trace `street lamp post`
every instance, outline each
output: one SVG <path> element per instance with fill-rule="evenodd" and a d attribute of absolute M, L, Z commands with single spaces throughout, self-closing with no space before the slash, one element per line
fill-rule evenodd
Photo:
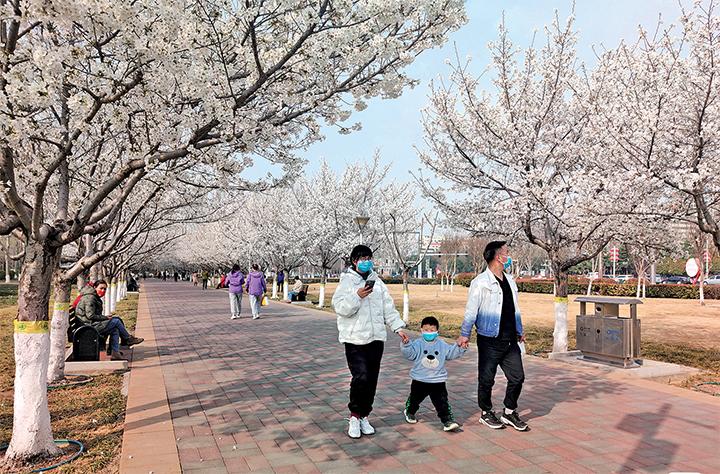
<path fill-rule="evenodd" d="M 366 226 L 370 219 L 368 216 L 358 216 L 354 218 L 354 222 L 358 225 L 359 231 L 360 240 L 360 244 L 363 244 L 363 233 L 362 235 L 363 230 Z"/>

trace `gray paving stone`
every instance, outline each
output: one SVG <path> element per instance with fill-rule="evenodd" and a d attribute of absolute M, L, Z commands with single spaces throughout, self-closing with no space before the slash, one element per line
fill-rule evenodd
<path fill-rule="evenodd" d="M 277 303 L 264 308 L 261 320 L 251 321 L 244 306 L 242 320 L 229 321 L 227 293 L 219 290 L 202 291 L 185 283 L 163 283 L 150 280 L 143 282 L 155 331 L 174 427 L 183 433 L 177 445 L 189 449 L 218 447 L 221 456 L 229 462 L 241 456 L 251 461 L 259 472 L 314 463 L 302 451 L 312 451 L 314 459 L 332 459 L 313 464 L 321 472 L 361 472 L 360 458 L 390 454 L 408 470 L 423 462 L 467 473 L 497 471 L 480 457 L 514 455 L 533 464 L 515 472 L 543 472 L 540 464 L 563 461 L 559 448 L 580 460 L 588 452 L 587 468 L 605 471 L 623 467 L 623 462 L 596 462 L 605 455 L 637 457 L 636 446 L 649 446 L 640 456 L 669 461 L 643 470 L 708 472 L 708 465 L 694 453 L 717 451 L 718 426 L 686 424 L 687 413 L 704 413 L 708 419 L 720 419 L 719 405 L 643 386 L 631 386 L 555 362 L 525 358 L 526 382 L 520 402 L 520 414 L 526 414 L 533 431 L 520 435 L 509 430 L 489 430 L 477 422 L 477 354 L 475 350 L 448 365 L 450 401 L 457 419 L 464 424 L 464 432 L 449 437 L 440 430 L 431 404 L 424 403 L 421 414 L 423 422 L 410 428 L 400 415 L 409 391 L 409 364 L 400 354 L 397 336 L 388 334 L 372 421 L 378 431 L 373 439 L 354 441 L 345 436 L 350 377 L 342 346 L 338 343 L 333 315 Z M 184 472 L 226 472 L 223 459 L 182 463 Z M 500 370 L 494 390 L 494 403 L 501 408 L 505 381 Z M 232 435 L 237 442 L 235 451 L 219 438 Z M 662 454 L 667 447 L 674 449 L 672 457 Z M 457 450 L 458 460 L 447 454 Z M 387 471 L 406 472 L 402 467 Z"/>

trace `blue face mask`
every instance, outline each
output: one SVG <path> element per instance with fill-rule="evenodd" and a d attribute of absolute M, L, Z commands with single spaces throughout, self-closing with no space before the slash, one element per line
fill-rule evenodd
<path fill-rule="evenodd" d="M 356 266 L 359 272 L 364 273 L 370 272 L 373 268 L 373 264 L 372 260 L 362 260 L 358 262 Z"/>
<path fill-rule="evenodd" d="M 512 258 L 508 256 L 506 261 L 503 265 L 504 269 L 505 270 L 509 269 L 512 264 Z"/>
<path fill-rule="evenodd" d="M 436 332 L 429 333 L 423 332 L 422 335 L 424 340 L 428 342 L 432 342 L 433 341 L 437 338 L 438 334 L 437 330 Z"/>

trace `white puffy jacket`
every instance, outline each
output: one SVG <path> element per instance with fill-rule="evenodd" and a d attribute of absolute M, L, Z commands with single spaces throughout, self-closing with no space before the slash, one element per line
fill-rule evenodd
<path fill-rule="evenodd" d="M 356 292 L 366 284 L 365 280 L 351 268 L 341 276 L 339 284 L 333 296 L 332 303 L 337 316 L 337 323 L 340 342 L 362 345 L 378 340 L 386 342 L 386 323 L 394 332 L 402 328 L 406 325 L 397 310 L 386 286 L 374 271 L 368 278 L 376 280 L 372 293 L 366 297 L 361 299 Z"/>

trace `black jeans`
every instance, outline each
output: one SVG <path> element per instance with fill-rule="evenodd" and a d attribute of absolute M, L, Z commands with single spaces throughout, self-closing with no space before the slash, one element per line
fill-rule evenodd
<path fill-rule="evenodd" d="M 520 349 L 516 341 L 499 340 L 495 338 L 477 336 L 478 350 L 478 405 L 484 411 L 492 411 L 492 401 L 491 396 L 498 364 L 507 378 L 507 387 L 504 402 L 504 407 L 513 410 L 517 409 L 519 398 L 524 380 L 524 373 Z"/>
<path fill-rule="evenodd" d="M 383 341 L 374 341 L 365 345 L 357 345 L 345 343 L 346 358 L 352 377 L 350 388 L 350 400 L 348 406 L 351 413 L 364 417 L 370 414 L 374 400 L 384 346 Z"/>
<path fill-rule="evenodd" d="M 414 415 L 418 410 L 421 403 L 429 395 L 433 405 L 434 406 L 441 421 L 445 423 L 454 419 L 453 414 L 448 399 L 448 395 L 445 382 L 434 383 L 430 383 L 412 380 L 411 385 L 410 394 L 406 402 L 406 412 Z"/>

